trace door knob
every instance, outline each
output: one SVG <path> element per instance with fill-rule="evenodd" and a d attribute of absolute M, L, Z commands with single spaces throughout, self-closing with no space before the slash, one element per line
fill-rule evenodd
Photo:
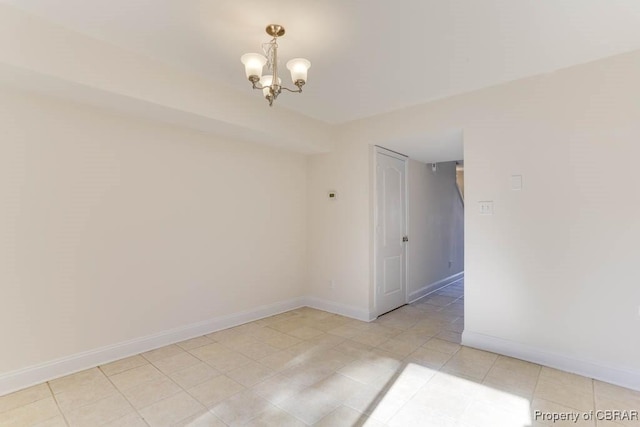
<path fill-rule="evenodd" d="M 409 238 L 408 240 L 408 236 L 403 236 L 402 241 L 404 242 L 408 242 Z"/>

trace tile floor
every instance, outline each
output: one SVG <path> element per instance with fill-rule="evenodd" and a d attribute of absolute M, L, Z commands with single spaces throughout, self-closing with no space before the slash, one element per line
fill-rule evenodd
<path fill-rule="evenodd" d="M 535 411 L 566 413 L 605 409 L 640 410 L 640 393 L 579 376 L 491 353 L 459 346 L 460 334 L 463 328 L 463 284 L 462 280 L 415 303 L 392 312 L 369 324 L 309 308 L 299 309 L 134 356 L 33 387 L 0 398 L 0 426 L 255 426 L 474 426 L 509 427 L 560 425 L 596 426 L 596 421 L 560 422 L 533 419 Z M 597 426 L 639 426 L 639 421 L 622 420 L 617 422 L 598 422 Z"/>

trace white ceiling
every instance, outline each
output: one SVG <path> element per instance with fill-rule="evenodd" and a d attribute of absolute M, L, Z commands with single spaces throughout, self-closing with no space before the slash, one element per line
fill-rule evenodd
<path fill-rule="evenodd" d="M 477 89 L 590 61 L 640 48 L 640 1 L 630 0 L 261 0 L 2 0 L 21 9 L 85 34 L 250 92 L 239 58 L 245 52 L 260 51 L 260 44 L 269 40 L 263 28 L 271 22 L 286 26 L 287 35 L 279 42 L 282 60 L 302 56 L 313 61 L 304 95 L 283 94 L 276 102 L 311 117 L 330 123 L 342 123 Z M 256 102 L 264 102 L 255 92 Z"/>

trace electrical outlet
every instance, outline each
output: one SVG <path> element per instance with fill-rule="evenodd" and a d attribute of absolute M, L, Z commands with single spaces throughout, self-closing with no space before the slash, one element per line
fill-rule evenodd
<path fill-rule="evenodd" d="M 452 262 L 450 259 L 448 263 L 448 267 L 450 270 L 452 266 Z"/>
<path fill-rule="evenodd" d="M 331 290 L 335 289 L 335 283 L 334 279 L 332 279 L 328 282 L 330 282 L 329 285 L 330 285 L 330 289 L 333 289 Z"/>
<path fill-rule="evenodd" d="M 479 211 L 481 215 L 493 215 L 493 201 L 480 201 L 479 204 Z"/>

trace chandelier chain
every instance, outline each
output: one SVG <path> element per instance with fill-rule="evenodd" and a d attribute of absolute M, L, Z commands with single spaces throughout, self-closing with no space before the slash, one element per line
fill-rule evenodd
<path fill-rule="evenodd" d="M 274 49 L 277 49 L 278 46 L 277 43 L 275 36 L 271 41 L 262 44 L 262 48 L 266 58 L 267 58 L 267 63 L 265 64 L 267 68 L 267 69 L 272 70 L 273 68 Z"/>

